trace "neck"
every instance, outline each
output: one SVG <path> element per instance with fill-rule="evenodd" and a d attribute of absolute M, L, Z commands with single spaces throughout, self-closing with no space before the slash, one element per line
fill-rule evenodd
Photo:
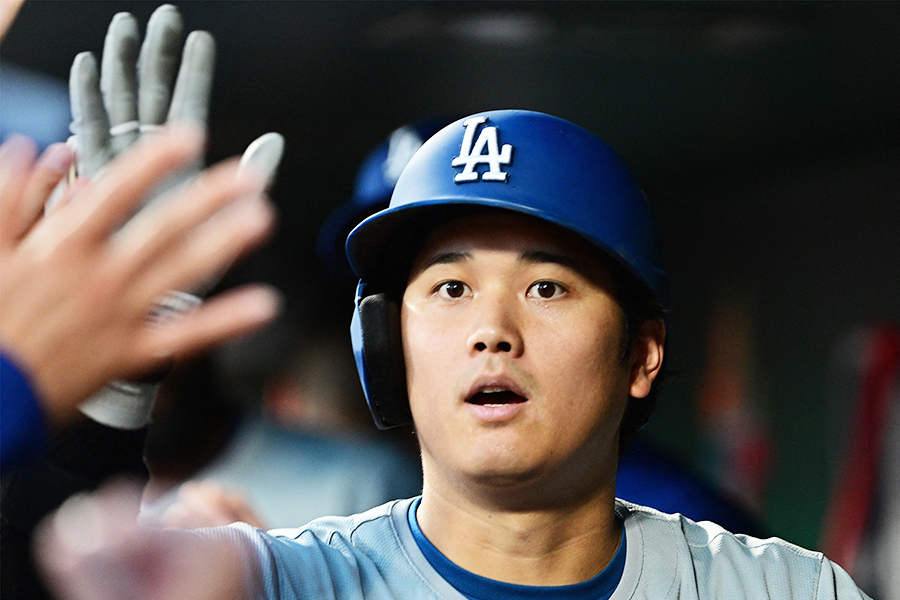
<path fill-rule="evenodd" d="M 427 538 L 451 561 L 470 572 L 495 580 L 523 585 L 568 585 L 585 581 L 598 574 L 613 558 L 620 542 L 621 526 L 614 514 L 614 485 L 605 485 L 586 497 L 540 508 L 524 506 L 510 506 L 502 501 L 503 496 L 516 495 L 516 492 L 499 493 L 495 502 L 486 494 L 457 493 L 451 488 L 432 484 L 426 474 L 422 501 L 417 512 L 418 524 Z"/>

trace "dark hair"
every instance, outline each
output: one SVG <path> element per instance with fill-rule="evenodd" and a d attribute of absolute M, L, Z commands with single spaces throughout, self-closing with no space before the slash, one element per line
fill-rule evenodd
<path fill-rule="evenodd" d="M 636 278 L 615 262 L 610 260 L 619 303 L 624 313 L 624 334 L 620 361 L 624 363 L 630 356 L 634 344 L 644 324 L 653 321 L 665 322 L 665 310 Z M 646 397 L 638 398 L 630 396 L 620 425 L 618 453 L 620 460 L 639 431 L 646 425 L 655 409 L 661 384 L 666 372 L 661 371 L 652 383 L 650 391 Z"/>

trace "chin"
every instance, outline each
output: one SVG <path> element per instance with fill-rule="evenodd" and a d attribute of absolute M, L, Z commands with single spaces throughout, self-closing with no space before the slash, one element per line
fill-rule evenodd
<path fill-rule="evenodd" d="M 531 462 L 524 460 L 521 454 L 511 456 L 505 455 L 497 455 L 489 456 L 481 455 L 475 464 L 471 464 L 467 474 L 468 478 L 480 486 L 496 488 L 502 490 L 519 489 L 535 485 L 552 477 L 556 467 L 542 462 Z"/>

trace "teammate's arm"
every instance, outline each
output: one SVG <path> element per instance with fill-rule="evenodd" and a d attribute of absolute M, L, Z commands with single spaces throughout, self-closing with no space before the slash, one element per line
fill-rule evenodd
<path fill-rule="evenodd" d="M 204 290 L 238 258 L 265 238 L 273 222 L 273 210 L 260 193 L 280 160 L 281 136 L 267 135 L 249 148 L 243 160 L 245 174 L 239 177 L 237 159 L 206 171 L 186 187 L 170 185 L 177 172 L 179 183 L 200 171 L 204 126 L 167 134 L 148 119 L 145 137 L 129 123 L 126 107 L 139 101 L 128 93 L 135 70 L 131 32 L 120 18 L 107 41 L 115 49 L 106 65 L 114 75 L 100 76 L 84 56 L 73 67 L 74 141 L 82 178 L 58 189 L 45 218 L 39 218 L 45 198 L 15 191 L 30 189 L 23 174 L 34 161 L 20 146 L 3 182 L 3 279 L 0 322 L 2 348 L 26 376 L 48 420 L 59 426 L 78 416 L 74 405 L 112 379 L 137 379 L 165 366 L 176 356 L 197 352 L 260 326 L 274 315 L 279 300 L 270 288 L 251 286 L 214 297 L 178 319 L 163 319 L 148 327 L 147 314 L 169 290 Z M 93 420 L 81 419 L 54 437 L 40 462 L 4 470 L 2 498 L 3 595 L 40 598 L 31 571 L 29 541 L 34 524 L 75 491 L 95 488 L 110 475 L 122 472 L 145 477 L 141 454 L 146 419 L 154 393 L 120 395 L 98 412 L 87 409 Z M 190 59 L 200 83 L 176 83 L 169 114 L 205 116 L 211 61 Z M 167 64 L 156 68 L 148 86 L 164 81 Z M 157 53 L 170 48 L 170 34 L 158 37 Z M 161 96 L 149 93 L 151 107 L 163 105 Z M 169 32 L 170 6 L 159 27 Z M 193 51 L 193 56 L 210 57 L 209 52 Z M 112 122 L 122 126 L 109 131 Z"/>

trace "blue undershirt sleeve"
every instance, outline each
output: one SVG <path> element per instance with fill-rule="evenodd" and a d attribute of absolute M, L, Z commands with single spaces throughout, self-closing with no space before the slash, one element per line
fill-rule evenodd
<path fill-rule="evenodd" d="M 46 425 L 44 416 L 36 395 L 24 372 L 6 354 L 0 353 L 0 470 L 6 470 L 34 456 L 43 445 L 46 439 Z"/>

